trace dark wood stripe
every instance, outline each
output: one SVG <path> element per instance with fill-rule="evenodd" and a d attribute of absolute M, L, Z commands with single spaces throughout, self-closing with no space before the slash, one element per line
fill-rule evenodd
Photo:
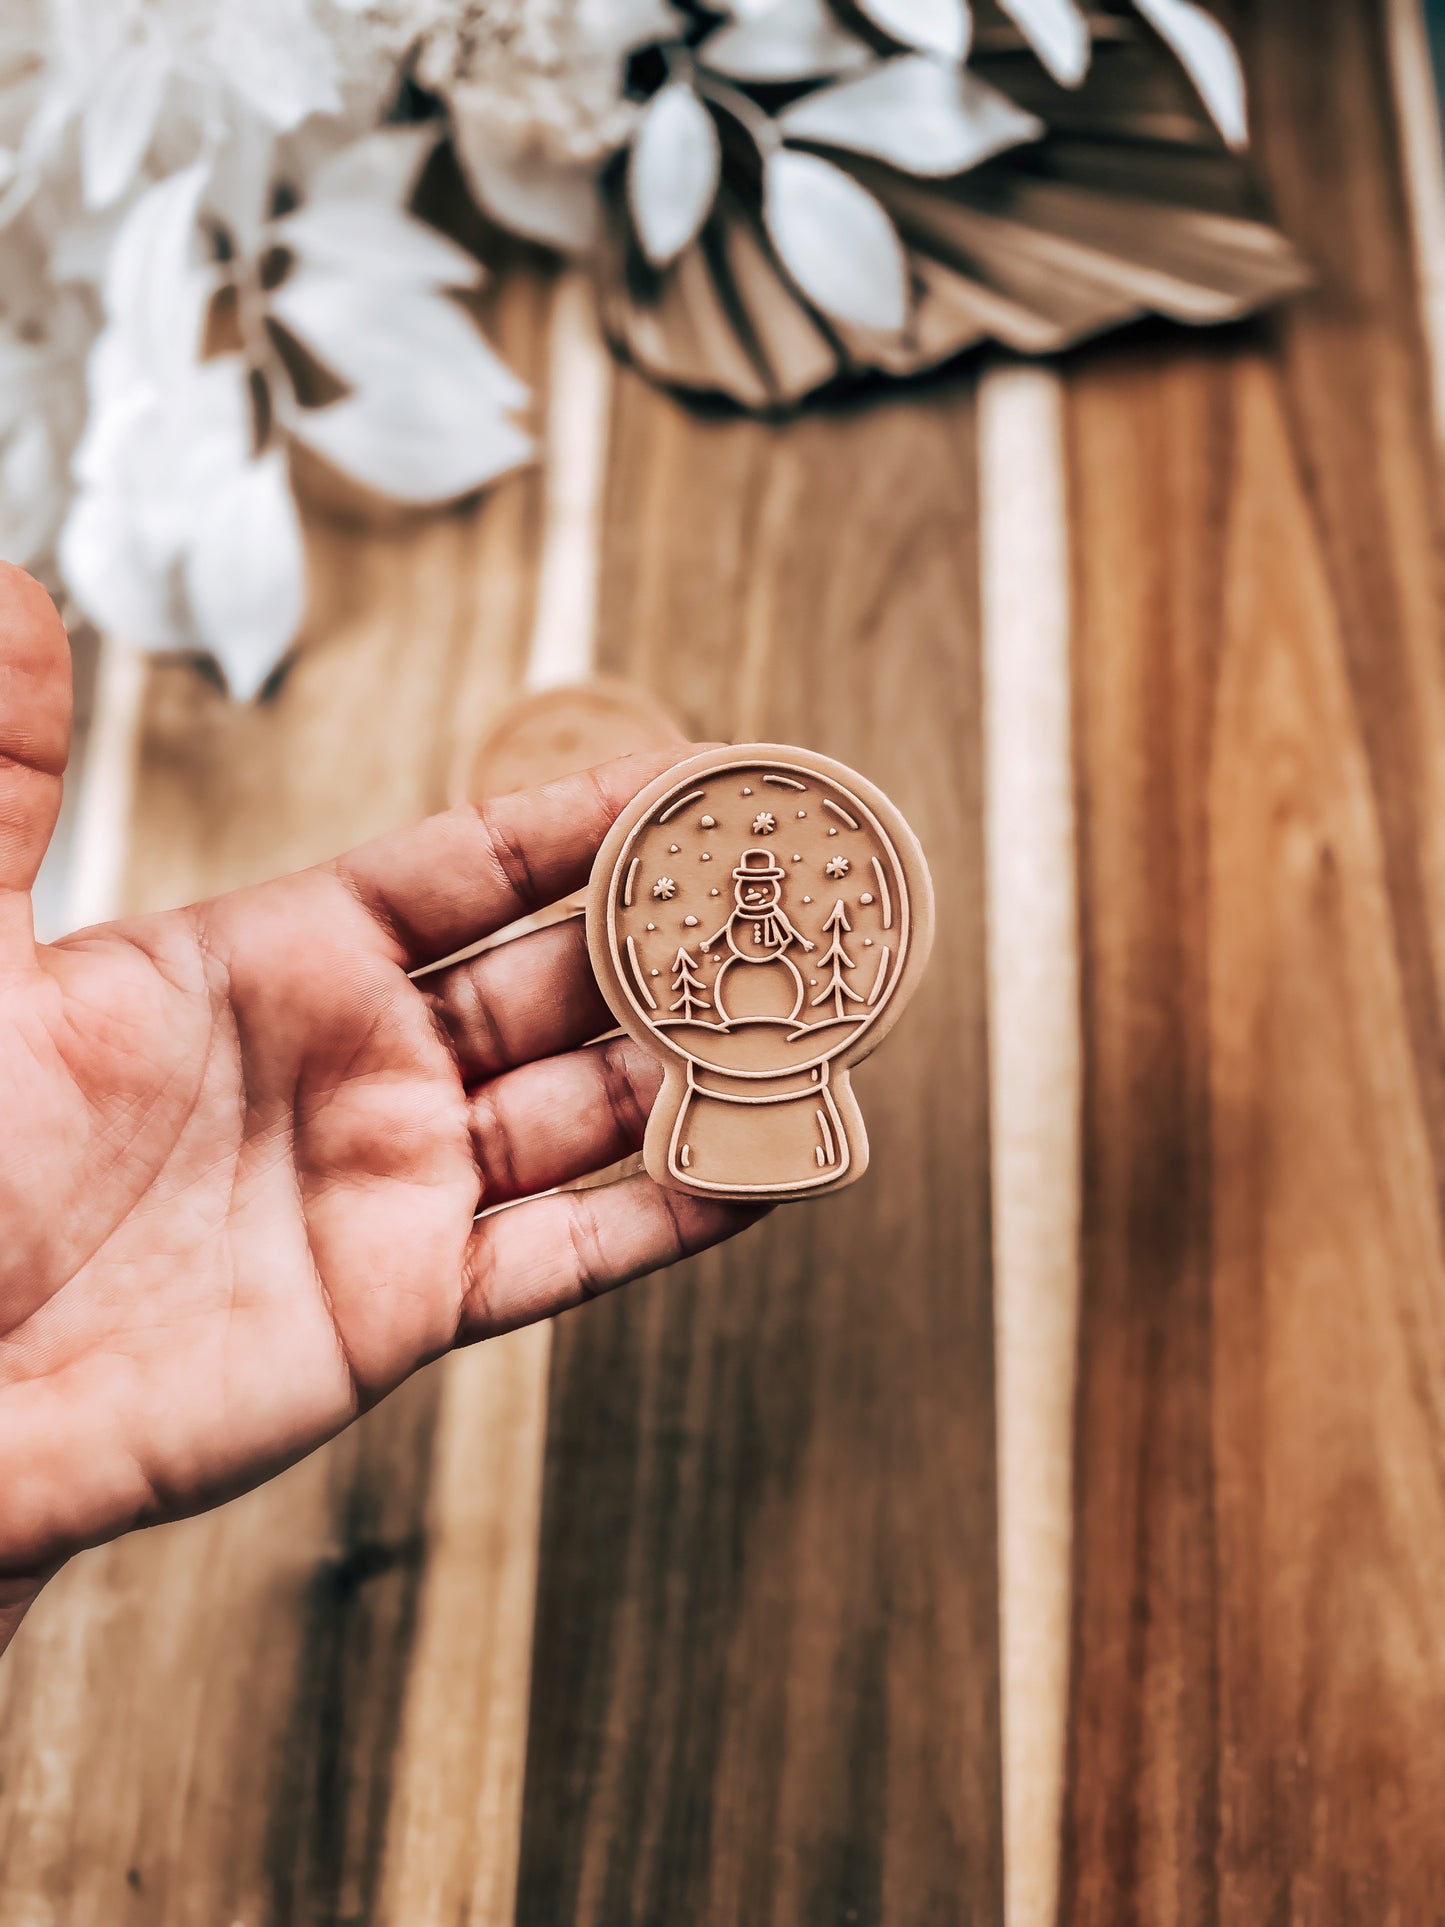
<path fill-rule="evenodd" d="M 1228 465 L 1217 454 L 1228 367 L 1135 346 L 1100 357 L 1074 380 L 1068 406 L 1076 563 L 1075 649 L 1085 1081 L 1085 1155 L 1072 1746 L 1066 1795 L 1064 1920 L 1153 1920 L 1187 1890 L 1186 1922 L 1216 1917 L 1216 1586 L 1210 1427 L 1210 1140 L 1207 1085 L 1206 793 L 1222 584 L 1203 533 L 1224 526 Z"/>
<path fill-rule="evenodd" d="M 433 1373 L 412 1381 L 388 1403 L 383 1422 L 361 1424 L 330 1449 L 336 1532 L 334 1554 L 314 1567 L 306 1588 L 287 1725 L 279 1747 L 267 1828 L 266 1864 L 273 1919 L 307 1927 L 374 1919 L 401 1712 L 426 1552 L 426 1500 L 436 1423 L 438 1380 Z"/>
<path fill-rule="evenodd" d="M 1061 1917 L 1072 1923 L 1429 1920 L 1445 1917 L 1445 1645 L 1437 1602 L 1445 1539 L 1445 1288 L 1438 1195 L 1445 1172 L 1439 1003 L 1445 924 L 1434 856 L 1445 717 L 1437 589 L 1438 521 L 1426 374 L 1400 187 L 1381 8 L 1263 0 L 1238 21 L 1252 84 L 1259 161 L 1283 221 L 1317 266 L 1319 289 L 1278 320 L 1205 346 L 1162 338 L 1108 347 L 1073 364 L 1067 395 L 1076 588 L 1075 659 L 1086 1072 L 1086 1154 L 1072 1726 Z"/>
<path fill-rule="evenodd" d="M 999 1918 L 1000 1856 L 993 1430 L 979 811 L 979 728 L 973 407 L 969 384 L 812 415 L 786 428 L 700 418 L 624 376 L 617 415 L 601 627 L 606 669 L 652 680 L 702 733 L 799 740 L 854 762 L 891 791 L 924 837 L 940 887 L 936 967 L 895 1037 L 857 1080 L 874 1148 L 868 1178 L 835 1199 L 785 1209 L 735 1247 L 562 1321 L 554 1352 L 518 1921 L 537 1923 L 860 1921 L 911 1927 Z"/>

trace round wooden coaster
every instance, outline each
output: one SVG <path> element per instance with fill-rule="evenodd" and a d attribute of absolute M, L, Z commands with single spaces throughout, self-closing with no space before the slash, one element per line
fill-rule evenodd
<path fill-rule="evenodd" d="M 686 742 L 689 738 L 665 706 L 650 692 L 634 684 L 600 678 L 583 683 L 555 687 L 521 697 L 502 712 L 476 750 L 464 787 L 467 800 L 480 801 L 543 783 L 622 755 Z"/>
<path fill-rule="evenodd" d="M 647 1170 L 660 1182 L 705 1195 L 795 1197 L 838 1188 L 864 1174 L 868 1153 L 866 1130 L 850 1085 L 849 1068 L 872 1050 L 901 1013 L 927 960 L 933 925 L 932 885 L 920 845 L 898 809 L 875 786 L 841 764 L 805 750 L 764 743 L 703 752 L 646 787 L 619 817 L 594 863 L 587 899 L 589 949 L 600 985 L 620 1023 L 665 1061 L 665 1081 L 650 1118 L 645 1147 Z"/>

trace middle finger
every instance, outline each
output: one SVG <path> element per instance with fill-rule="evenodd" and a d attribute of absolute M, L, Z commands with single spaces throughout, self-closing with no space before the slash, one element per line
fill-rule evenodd
<path fill-rule="evenodd" d="M 472 1093 L 467 1107 L 474 1156 L 482 1181 L 481 1205 L 484 1209 L 567 1184 L 613 1164 L 641 1147 L 650 1110 L 662 1080 L 662 1068 L 654 1056 L 627 1036 L 519 1066 Z"/>
<path fill-rule="evenodd" d="M 576 1048 L 616 1026 L 596 981 L 588 953 L 584 919 L 575 916 L 512 940 L 418 980 L 417 985 L 454 1052 L 464 1086 L 469 1089 L 520 1065 Z"/>

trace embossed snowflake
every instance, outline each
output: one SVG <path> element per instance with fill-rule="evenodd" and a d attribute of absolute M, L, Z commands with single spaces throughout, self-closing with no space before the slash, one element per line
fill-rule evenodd
<path fill-rule="evenodd" d="M 843 856 L 836 856 L 829 859 L 825 866 L 825 873 L 828 878 L 835 880 L 842 879 L 848 875 L 851 867 L 849 859 Z"/>
<path fill-rule="evenodd" d="M 668 876 L 660 876 L 652 888 L 651 894 L 654 899 L 665 901 L 671 900 L 677 894 L 677 885 L 674 879 Z"/>
<path fill-rule="evenodd" d="M 768 835 L 773 833 L 777 828 L 775 815 L 769 811 L 761 811 L 754 819 L 752 825 L 752 832 L 756 835 Z"/>

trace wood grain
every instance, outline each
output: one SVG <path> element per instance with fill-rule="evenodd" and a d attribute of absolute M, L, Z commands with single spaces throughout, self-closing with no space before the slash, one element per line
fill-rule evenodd
<path fill-rule="evenodd" d="M 406 1693 L 392 1761 L 381 1885 L 372 1918 L 404 1927 L 465 1923 L 470 1927 L 500 1927 L 514 1919 L 551 1331 L 539 1325 L 488 1343 L 449 1362 L 443 1371 L 427 1505 L 428 1544 L 407 1663 Z"/>
<path fill-rule="evenodd" d="M 1056 1916 L 1067 1721 L 1073 1491 L 1072 1437 L 1079 1306 L 1081 1067 L 1079 957 L 1071 739 L 1068 524 L 1064 488 L 1062 393 L 1053 371 L 1005 366 L 990 369 L 980 387 L 980 429 L 986 861 L 999 1535 L 999 1576 L 1006 1917 L 1011 1927 L 1050 1927 Z"/>
<path fill-rule="evenodd" d="M 1445 1635 L 1437 1609 L 1445 1563 L 1445 1294 L 1439 1209 L 1442 1151 L 1440 808 L 1445 722 L 1430 405 L 1379 11 L 1327 0 L 1301 35 L 1298 9 L 1270 0 L 1242 21 L 1260 156 L 1284 221 L 1318 266 L 1319 289 L 1278 321 L 1208 348 L 1116 346 L 1074 366 L 1068 382 L 1086 1060 L 1086 1156 L 1073 1707 L 1062 1917 L 1072 1922 L 1439 1919 L 1445 1909 Z"/>
<path fill-rule="evenodd" d="M 1432 0 L 1386 0 L 1386 21 L 1401 170 L 1411 221 L 1412 252 L 1429 366 L 1436 442 L 1445 447 L 1445 155 L 1442 151 L 1442 125 L 1431 47 L 1431 25 L 1425 10 Z M 1445 29 L 1445 20 L 1433 6 L 1436 35 Z"/>
<path fill-rule="evenodd" d="M 136 1537 L 74 1562 L 39 1599 L 0 1674 L 0 1923 L 64 1920 L 69 1927 L 197 1927 L 375 1920 L 384 1903 L 408 1927 L 436 1919 L 499 1922 L 510 1918 L 526 1695 L 546 1347 L 522 1338 L 425 1373 L 339 1440 L 268 1487 L 206 1518 Z M 440 804 L 458 749 L 519 683 L 526 658 L 540 533 L 541 477 L 527 472 L 465 510 L 367 528 L 313 516 L 307 534 L 313 605 L 301 651 L 272 700 L 236 709 L 189 664 L 156 665 L 146 690 L 125 899 L 135 909 L 177 903 L 311 860 Z M 494 319 L 508 359 L 535 382 L 545 353 L 549 289 L 535 274 L 509 276 Z M 456 1769 L 446 1809 L 429 1827 L 418 1806 L 439 1758 Z M 499 1482 L 480 1512 L 455 1464 L 461 1450 L 490 1465 Z M 500 1844 L 478 1853 L 477 1821 L 495 1824 Z"/>
<path fill-rule="evenodd" d="M 533 1922 L 952 1922 L 999 1918 L 1000 1843 L 981 861 L 973 400 L 966 380 L 922 398 L 878 400 L 777 428 L 689 414 L 628 375 L 619 385 L 601 621 L 602 667 L 653 682 L 703 732 L 805 741 L 867 769 L 917 826 L 941 884 L 937 965 L 881 1059 L 857 1077 L 875 1158 L 866 1181 L 822 1207 L 788 1208 L 729 1251 L 591 1307 L 555 1332 L 518 1920 Z"/>
<path fill-rule="evenodd" d="M 782 1212 L 736 1248 L 590 1309 L 427 1374 L 327 1452 L 221 1513 L 80 1559 L 41 1596 L 0 1670 L 0 1927 L 280 1927 L 280 1923 L 946 1923 L 1000 1920 L 1002 1872 L 975 406 L 968 373 L 770 426 L 679 407 L 623 372 L 613 397 L 598 623 L 602 667 L 651 685 L 702 735 L 798 737 L 877 776 L 919 827 L 942 885 L 938 963 L 889 1048 L 858 1080 L 875 1147 L 869 1180 L 831 1203 Z M 1083 1078 L 1078 1408 L 1056 1355 L 1014 1385 L 1042 1423 L 1024 1470 L 1057 1498 L 1071 1424 L 1075 1462 L 1071 1650 L 1043 1653 L 1049 1680 L 1070 1680 L 1057 1918 L 1073 1924 L 1429 1921 L 1445 1914 L 1445 726 L 1438 449 L 1385 27 L 1402 5 L 1263 0 L 1234 14 L 1250 76 L 1257 157 L 1284 223 L 1318 267 L 1319 288 L 1278 320 L 1210 340 L 1150 329 L 1073 357 L 1063 368 Z M 165 905 L 306 860 L 438 803 L 482 725 L 526 673 L 543 533 L 540 480 L 524 476 L 461 513 L 364 529 L 312 518 L 314 600 L 305 645 L 270 703 L 236 712 L 188 665 L 148 677 L 126 901 Z M 526 272 L 509 278 L 497 317 L 508 357 L 540 384 L 551 291 Z M 1047 1716 L 1009 1729 L 1009 1777 L 1046 1811 L 1058 1730 Z M 1067 932 L 1011 976 L 1002 922 L 992 974 L 1010 992 L 1068 977 Z M 1039 1114 L 1064 1028 L 1034 1040 Z M 566 656 L 585 585 L 543 627 Z M 1058 1232 L 1067 1199 L 1042 1178 L 1038 1223 Z M 1024 1903 L 1046 1915 L 1051 1878 L 1025 1866 Z"/>

